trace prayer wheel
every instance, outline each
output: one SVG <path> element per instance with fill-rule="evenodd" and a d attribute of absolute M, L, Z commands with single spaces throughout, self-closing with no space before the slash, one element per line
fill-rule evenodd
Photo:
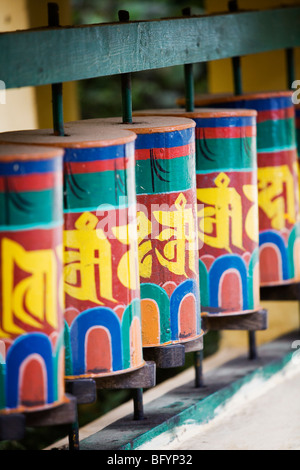
<path fill-rule="evenodd" d="M 201 98 L 195 100 L 196 105 L 205 107 L 254 109 L 258 112 L 257 121 L 258 184 L 259 228 L 260 262 L 260 280 L 261 286 L 270 286 L 296 283 L 300 281 L 300 236 L 298 170 L 295 130 L 295 109 L 292 99 L 292 91 L 261 93 L 236 96 L 227 96 L 201 100 Z"/>
<path fill-rule="evenodd" d="M 195 148 L 195 123 L 190 119 L 163 117 L 144 117 L 134 120 L 133 124 L 123 124 L 120 118 L 95 119 L 76 122 L 80 126 L 98 125 L 100 129 L 104 122 L 112 124 L 118 129 L 129 129 L 137 134 L 135 158 L 137 205 L 137 227 L 141 297 L 142 329 L 143 347 L 152 347 L 191 341 L 201 337 L 200 297 L 198 264 L 197 260 L 196 207 Z"/>
<path fill-rule="evenodd" d="M 63 159 L 63 150 L 45 147 L 0 144 L 0 200 L 1 204 L 0 219 L 0 361 L 0 414 L 48 409 L 59 405 L 66 401 L 64 393 L 64 331 L 61 276 L 62 270 L 63 213 L 62 206 L 63 187 L 62 183 Z"/>
<path fill-rule="evenodd" d="M 258 220 L 257 189 L 256 119 L 257 114 L 254 110 L 197 109 L 193 112 L 185 112 L 179 109 L 163 109 L 137 112 L 137 116 L 158 113 L 162 115 L 184 116 L 193 119 L 196 124 L 196 163 L 199 253 L 199 265 L 202 315 L 239 315 L 259 310 L 260 306 Z"/>
<path fill-rule="evenodd" d="M 145 364 L 142 354 L 139 278 L 138 273 L 138 258 L 136 234 L 136 207 L 134 155 L 136 134 L 104 124 L 100 127 L 68 127 L 65 136 L 54 136 L 51 130 L 23 131 L 1 134 L 0 140 L 50 145 L 64 149 L 64 230 L 63 277 L 65 308 L 64 312 L 65 326 L 66 378 L 91 377 L 99 377 L 128 372 L 140 368 Z"/>

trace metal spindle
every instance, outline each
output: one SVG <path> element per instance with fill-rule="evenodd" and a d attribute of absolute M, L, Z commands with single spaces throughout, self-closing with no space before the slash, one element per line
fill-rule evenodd
<path fill-rule="evenodd" d="M 232 60 L 233 71 L 234 87 L 234 94 L 238 96 L 243 93 L 242 80 L 241 61 L 241 57 L 233 57 Z M 253 360 L 257 359 L 256 335 L 256 331 L 249 331 L 248 334 L 249 360 Z M 229 12 L 238 12 L 238 0 L 232 0 L 228 2 Z"/>
<path fill-rule="evenodd" d="M 189 112 L 193 112 L 194 110 L 194 83 L 193 68 L 193 64 L 186 64 L 184 65 L 185 87 L 185 93 L 186 111 Z M 188 7 L 182 10 L 183 17 L 184 16 L 190 17 L 191 15 L 191 9 Z"/>
<path fill-rule="evenodd" d="M 131 73 L 121 74 L 122 105 L 122 114 L 123 124 L 132 123 L 132 102 L 131 79 Z M 143 402 L 143 388 L 133 390 L 134 414 L 134 420 L 140 420 L 144 419 Z M 128 10 L 119 10 L 118 15 L 119 21 L 126 22 L 130 21 L 130 16 Z"/>
<path fill-rule="evenodd" d="M 54 135 L 64 136 L 64 130 L 63 107 L 63 83 L 55 83 L 51 85 L 52 89 L 52 103 L 53 123 Z M 59 8 L 58 4 L 54 3 L 48 3 L 48 23 L 49 27 L 59 27 Z"/>
<path fill-rule="evenodd" d="M 122 101 L 122 111 L 123 123 L 132 123 L 132 103 L 131 80 L 131 73 L 121 74 L 121 79 Z M 124 22 L 128 22 L 130 18 L 128 11 L 124 10 L 119 10 L 118 15 L 119 21 Z"/>

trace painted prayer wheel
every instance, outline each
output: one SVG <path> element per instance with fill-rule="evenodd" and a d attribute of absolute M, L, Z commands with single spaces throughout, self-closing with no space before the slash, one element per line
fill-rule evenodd
<path fill-rule="evenodd" d="M 139 279 L 138 274 L 138 258 L 136 234 L 136 208 L 134 154 L 136 135 L 131 132 L 114 128 L 108 125 L 100 127 L 76 127 L 69 126 L 65 136 L 54 136 L 52 130 L 42 130 L 7 133 L 1 135 L 0 140 L 23 142 L 32 142 L 64 148 L 64 266 L 63 277 L 65 304 L 64 318 L 65 322 L 66 372 L 68 378 L 108 376 L 135 370 L 143 366 L 141 328 Z"/>
<path fill-rule="evenodd" d="M 62 182 L 63 160 L 63 150 L 45 147 L 13 145 L 0 145 L 0 251 L 0 410 L 0 414 L 48 409 L 59 405 L 66 401 L 64 393 L 64 329 L 61 280 L 62 268 L 63 214 L 62 205 L 63 187 Z"/>
<path fill-rule="evenodd" d="M 135 157 L 138 228 L 139 271 L 140 277 L 143 347 L 162 346 L 173 343 L 182 343 L 194 340 L 202 335 L 201 327 L 199 277 L 197 258 L 196 212 L 195 145 L 195 123 L 190 119 L 163 117 L 145 117 L 130 124 L 123 124 L 120 118 L 97 119 L 81 121 L 79 126 L 88 126 L 95 123 L 101 128 L 104 122 L 111 123 L 118 129 L 130 129 L 137 134 Z"/>
<path fill-rule="evenodd" d="M 275 92 L 221 97 L 195 101 L 197 106 L 254 109 L 258 111 L 257 122 L 258 181 L 259 229 L 260 259 L 260 277 L 262 286 L 282 285 L 300 282 L 300 237 L 298 176 L 297 153 L 295 131 L 295 108 L 292 102 L 292 91 L 285 92 Z"/>
<path fill-rule="evenodd" d="M 256 111 L 242 110 L 197 109 L 193 112 L 185 112 L 179 109 L 139 111 L 136 116 L 155 113 L 189 117 L 196 122 L 196 167 L 198 215 L 199 265 L 202 315 L 237 315 L 259 310 L 260 306 L 258 219 L 257 190 L 256 118 Z"/>

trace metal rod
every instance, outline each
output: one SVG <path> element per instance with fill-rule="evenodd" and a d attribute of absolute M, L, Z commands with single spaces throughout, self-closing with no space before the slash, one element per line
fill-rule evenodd
<path fill-rule="evenodd" d="M 242 81 L 241 58 L 239 57 L 233 57 L 232 60 L 233 69 L 234 87 L 234 94 L 238 96 L 243 93 Z M 253 360 L 257 359 L 256 336 L 255 331 L 248 331 L 248 336 L 249 360 Z M 231 0 L 228 4 L 229 12 L 238 12 L 238 4 L 237 0 Z"/>
<path fill-rule="evenodd" d="M 287 72 L 287 88 L 289 89 L 291 88 L 293 83 L 296 79 L 295 66 L 295 57 L 294 50 L 293 48 L 290 48 L 286 49 Z"/>
<path fill-rule="evenodd" d="M 241 65 L 241 58 L 239 57 L 233 57 L 232 59 L 233 69 L 234 89 L 235 95 L 241 95 L 243 92 L 242 82 Z"/>
<path fill-rule="evenodd" d="M 184 66 L 185 82 L 186 105 L 186 111 L 189 112 L 193 112 L 194 110 L 194 87 L 193 68 L 193 64 L 185 64 Z"/>
<path fill-rule="evenodd" d="M 122 115 L 123 123 L 132 123 L 132 102 L 131 81 L 131 74 L 129 73 L 127 74 L 122 74 L 121 77 L 122 99 Z"/>
<path fill-rule="evenodd" d="M 59 84 L 52 84 L 52 105 L 53 119 L 53 123 L 54 135 L 63 136 L 65 135 L 64 130 L 63 106 L 63 93 L 62 91 L 63 87 L 62 83 L 57 83 Z"/>
<path fill-rule="evenodd" d="M 194 357 L 195 377 L 195 388 L 201 388 L 204 386 L 203 373 L 203 369 L 202 365 L 203 361 L 203 352 L 202 350 L 194 353 Z"/>
<path fill-rule="evenodd" d="M 194 110 L 194 83 L 193 68 L 193 64 L 186 64 L 184 65 L 185 87 L 185 91 L 186 111 L 189 112 L 193 112 Z M 184 16 L 190 17 L 191 15 L 191 9 L 188 7 L 182 10 L 183 17 Z"/>
<path fill-rule="evenodd" d="M 193 64 L 184 64 L 185 89 L 185 103 L 186 112 L 193 112 L 195 107 L 194 79 L 193 70 Z M 203 355 L 202 351 L 198 351 L 194 353 L 195 384 L 195 388 L 199 388 L 203 387 L 203 366 L 202 368 Z M 191 17 L 191 7 L 186 8 L 182 9 L 183 16 Z"/>
<path fill-rule="evenodd" d="M 241 95 L 243 92 L 242 81 L 241 62 L 241 58 L 238 56 L 232 58 L 233 71 L 234 87 L 234 91 L 236 95 Z M 237 12 L 238 10 L 238 4 L 237 0 L 232 0 L 228 2 L 228 8 L 230 12 Z"/>
<path fill-rule="evenodd" d="M 71 424 L 69 435 L 69 450 L 73 451 L 77 450 L 81 450 L 79 448 L 79 426 L 78 421 L 75 422 Z"/>
<path fill-rule="evenodd" d="M 258 357 L 257 353 L 256 340 L 256 332 L 254 331 L 250 331 L 248 332 L 249 342 L 249 359 L 252 360 L 256 360 Z"/>
<path fill-rule="evenodd" d="M 121 79 L 122 101 L 122 115 L 123 123 L 132 123 L 132 102 L 131 79 L 131 73 L 121 74 Z M 128 22 L 130 18 L 128 11 L 124 10 L 119 10 L 118 15 L 119 21 L 124 22 Z"/>
<path fill-rule="evenodd" d="M 64 136 L 64 130 L 63 107 L 63 87 L 62 83 L 56 83 L 51 85 L 52 91 L 52 103 L 53 123 L 54 135 Z M 48 3 L 48 23 L 49 27 L 59 27 L 59 8 L 58 4 L 54 3 Z"/>
<path fill-rule="evenodd" d="M 134 412 L 134 420 L 138 420 L 139 421 L 144 419 L 143 399 L 143 389 L 141 388 L 139 389 L 134 389 L 133 392 Z"/>
<path fill-rule="evenodd" d="M 131 73 L 127 73 L 125 74 L 121 74 L 122 103 L 122 113 L 123 123 L 132 123 L 132 102 L 131 79 Z M 142 388 L 133 390 L 134 414 L 134 420 L 140 420 L 144 419 L 143 400 L 143 389 Z M 118 15 L 119 21 L 124 22 L 129 21 L 130 17 L 128 10 L 118 10 Z"/>
<path fill-rule="evenodd" d="M 70 425 L 69 436 L 68 434 L 69 442 L 69 450 L 73 451 L 74 450 L 79 450 L 79 430 L 78 413 L 77 406 L 76 408 L 76 414 L 75 421 Z"/>

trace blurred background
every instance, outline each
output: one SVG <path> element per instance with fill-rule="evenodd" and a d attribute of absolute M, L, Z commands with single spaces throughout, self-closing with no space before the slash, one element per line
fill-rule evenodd
<path fill-rule="evenodd" d="M 228 11 L 227 0 L 130 0 L 126 1 L 118 0 L 58 0 L 61 26 L 94 24 L 118 21 L 118 11 L 124 9 L 129 11 L 131 20 L 136 21 L 157 19 L 182 16 L 182 10 L 187 7 L 191 8 L 191 14 L 196 15 Z M 121 116 L 121 83 L 119 75 L 64 84 L 64 121 L 98 117 Z M 7 90 L 5 106 L 0 106 L 0 131 L 52 127 L 51 86 L 41 86 L 34 88 L 28 87 L 19 89 Z M 132 93 L 133 109 L 174 107 L 176 99 L 184 95 L 184 66 L 177 66 L 132 74 Z M 245 92 L 283 90 L 290 87 L 286 79 L 286 60 L 284 50 L 267 53 L 242 58 L 243 87 Z M 6 32 L 47 26 L 47 0 L 0 0 L 0 32 Z M 231 60 L 226 59 L 204 64 L 194 64 L 195 94 L 233 92 L 233 81 Z M 298 327 L 298 304 L 294 302 L 279 303 L 269 303 L 262 306 L 269 309 L 270 327 L 268 331 L 257 333 L 258 345 Z M 91 421 L 131 398 L 130 391 L 118 391 L 111 393 L 99 391 L 96 405 L 79 406 L 79 422 L 81 426 Z M 68 430 L 64 427 L 34 430 L 28 429 L 25 439 L 21 442 L 0 443 L 0 449 L 36 449 L 43 448 L 67 434 Z M 204 356 L 208 357 L 222 347 L 247 346 L 247 332 L 225 332 L 221 334 L 211 332 L 205 338 Z M 239 9 L 258 9 L 295 4 L 297 0 L 239 0 Z M 158 371 L 158 383 L 182 371 L 182 369 Z M 300 69 L 299 50 L 296 50 L 296 74 L 300 80 Z M 189 354 L 187 358 L 185 369 L 193 365 L 193 355 Z M 233 42 L 239 38 L 232 38 Z"/>

